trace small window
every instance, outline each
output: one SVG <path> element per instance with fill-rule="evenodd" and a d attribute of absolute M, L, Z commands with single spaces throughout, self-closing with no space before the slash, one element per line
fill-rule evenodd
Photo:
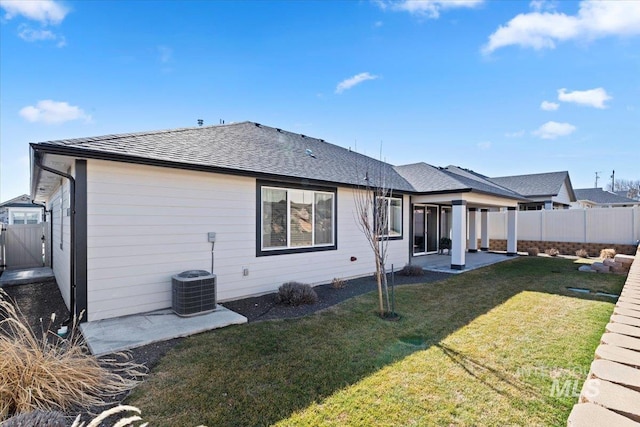
<path fill-rule="evenodd" d="M 259 198 L 259 214 L 260 240 L 257 255 L 266 255 L 320 250 L 335 249 L 335 190 L 327 190 L 300 188 L 286 188 L 259 184 L 258 194 Z"/>
<path fill-rule="evenodd" d="M 378 197 L 376 205 L 377 212 L 376 215 L 376 221 L 383 221 L 382 230 L 382 236 L 393 239 L 396 238 L 402 238 L 403 231 L 402 226 L 403 222 L 402 213 L 402 198 L 396 197 Z"/>

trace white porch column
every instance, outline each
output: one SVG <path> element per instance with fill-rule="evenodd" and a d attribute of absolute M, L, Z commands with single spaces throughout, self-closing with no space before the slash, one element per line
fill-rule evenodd
<path fill-rule="evenodd" d="M 466 234 L 466 201 L 462 200 L 452 200 L 452 238 L 451 261 L 451 269 L 462 270 L 465 268 Z"/>
<path fill-rule="evenodd" d="M 476 216 L 477 208 L 469 208 L 469 238 L 468 236 L 469 242 L 469 252 L 477 252 L 478 247 L 477 246 L 477 221 Z"/>
<path fill-rule="evenodd" d="M 545 204 L 544 209 L 547 210 L 553 210 L 553 201 L 549 200 L 544 202 L 546 203 Z"/>
<path fill-rule="evenodd" d="M 508 207 L 507 218 L 507 256 L 513 256 L 517 255 L 517 207 Z"/>
<path fill-rule="evenodd" d="M 481 209 L 481 244 L 480 251 L 489 251 L 489 244 L 488 221 L 488 209 Z"/>

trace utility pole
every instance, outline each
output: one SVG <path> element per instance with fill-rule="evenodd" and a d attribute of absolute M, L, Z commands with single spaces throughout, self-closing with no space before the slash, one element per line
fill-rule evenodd
<path fill-rule="evenodd" d="M 615 190 L 615 170 L 613 170 L 612 173 L 611 177 L 612 181 L 611 188 L 611 192 L 614 192 Z"/>

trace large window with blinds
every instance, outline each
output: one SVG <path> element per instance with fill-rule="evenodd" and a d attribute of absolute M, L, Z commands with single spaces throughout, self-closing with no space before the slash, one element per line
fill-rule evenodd
<path fill-rule="evenodd" d="M 336 249 L 336 227 L 335 223 L 336 201 L 336 189 L 300 188 L 258 183 L 259 230 L 258 255 L 269 255 L 310 251 Z"/>

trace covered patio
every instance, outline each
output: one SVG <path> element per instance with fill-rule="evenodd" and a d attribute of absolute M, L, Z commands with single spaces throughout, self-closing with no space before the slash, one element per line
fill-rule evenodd
<path fill-rule="evenodd" d="M 413 261 L 419 262 L 420 257 L 427 257 L 437 253 L 444 245 L 443 238 L 447 238 L 449 269 L 460 271 L 472 267 L 471 260 L 466 260 L 470 255 L 482 251 L 489 251 L 489 210 L 507 209 L 507 256 L 515 256 L 517 252 L 517 224 L 518 202 L 528 201 L 520 195 L 491 181 L 488 177 L 454 166 L 439 168 L 423 163 L 397 167 L 402 175 L 417 189 L 418 193 L 411 196 L 411 216 L 410 220 L 412 241 L 410 252 Z M 441 263 L 447 262 L 443 257 Z"/>

